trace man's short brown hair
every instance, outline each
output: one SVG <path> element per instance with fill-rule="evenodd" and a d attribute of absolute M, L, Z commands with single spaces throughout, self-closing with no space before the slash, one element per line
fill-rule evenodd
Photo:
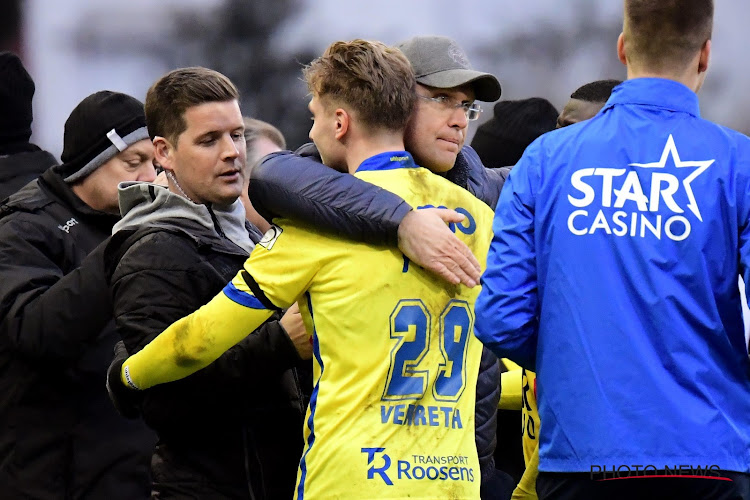
<path fill-rule="evenodd" d="M 625 0 L 625 18 L 624 27 L 626 51 L 630 60 L 649 69 L 659 70 L 679 68 L 687 64 L 712 36 L 714 5 L 713 0 Z"/>
<path fill-rule="evenodd" d="M 415 105 L 416 97 L 416 82 L 411 65 L 404 55 L 396 48 L 387 46 L 379 42 L 357 39 L 347 42 L 341 41 L 331 44 L 322 55 L 304 69 L 304 76 L 310 91 L 323 100 L 328 100 L 351 107 L 363 123 L 370 127 L 396 131 L 405 129 L 406 125 Z"/>
<path fill-rule="evenodd" d="M 185 111 L 191 107 L 210 102 L 223 102 L 235 100 L 239 100 L 239 92 L 233 83 L 224 75 L 211 69 L 200 67 L 177 68 L 163 76 L 151 86 L 147 93 L 145 104 L 146 121 L 149 134 L 152 140 L 157 136 L 164 137 L 176 147 L 178 137 L 187 127 L 184 117 Z"/>

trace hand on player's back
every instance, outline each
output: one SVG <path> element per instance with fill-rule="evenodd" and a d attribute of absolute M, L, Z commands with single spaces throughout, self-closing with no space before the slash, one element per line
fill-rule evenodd
<path fill-rule="evenodd" d="M 465 216 L 449 209 L 428 208 L 430 209 L 414 210 L 406 215 L 399 226 L 398 232 L 399 248 L 410 260 L 453 284 L 461 283 L 470 287 L 477 286 L 481 275 L 481 268 L 476 258 L 468 247 L 454 235 L 445 223 L 457 223 L 462 222 Z"/>

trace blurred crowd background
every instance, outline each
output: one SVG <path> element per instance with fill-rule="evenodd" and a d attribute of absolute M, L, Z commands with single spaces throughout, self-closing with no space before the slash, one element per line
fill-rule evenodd
<path fill-rule="evenodd" d="M 299 69 L 334 40 L 360 37 L 395 43 L 418 34 L 440 34 L 454 38 L 468 53 L 474 67 L 498 75 L 503 85 L 503 100 L 537 96 L 546 97 L 560 110 L 572 90 L 589 81 L 606 78 L 625 79 L 625 71 L 615 57 L 615 41 L 621 29 L 622 1 L 609 0 L 463 0 L 458 17 L 455 2 L 446 0 L 354 2 L 339 0 L 69 0 L 54 2 L 47 0 L 0 0 L 0 50 L 18 51 L 36 83 L 32 141 L 60 157 L 63 124 L 73 107 L 84 97 L 100 89 L 117 90 L 144 99 L 148 85 L 171 68 L 192 65 L 208 66 L 229 76 L 241 88 L 243 113 L 278 125 L 292 149 L 306 141 L 310 121 Z M 750 6 L 746 0 L 724 0 L 717 2 L 712 70 L 700 97 L 705 117 L 749 134 L 750 130 L 750 95 L 744 90 L 750 86 L 750 67 L 745 56 L 748 41 L 744 37 Z M 491 117 L 491 107 L 486 105 L 481 121 Z"/>

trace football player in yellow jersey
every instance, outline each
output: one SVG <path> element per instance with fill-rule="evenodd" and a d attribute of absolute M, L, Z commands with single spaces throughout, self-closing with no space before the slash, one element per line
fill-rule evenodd
<path fill-rule="evenodd" d="M 305 425 L 306 448 L 300 462 L 296 498 L 424 498 L 479 499 L 480 479 L 474 433 L 475 388 L 482 347 L 473 334 L 473 304 L 479 289 L 447 284 L 408 261 L 399 251 L 383 246 L 366 245 L 319 234 L 305 225 L 283 220 L 271 229 L 226 289 L 198 311 L 178 321 L 122 365 L 121 380 L 136 390 L 175 380 L 203 368 L 267 318 L 276 309 L 287 307 L 298 299 L 312 337 L 315 365 L 315 385 Z M 304 71 L 313 98 L 309 105 L 314 121 L 310 134 L 326 164 L 394 192 L 416 207 L 451 207 L 466 216 L 451 228 L 483 263 L 491 239 L 492 210 L 464 190 L 418 166 L 404 149 L 403 132 L 417 97 L 415 79 L 408 61 L 398 50 L 379 43 L 357 40 L 334 43 Z"/>
<path fill-rule="evenodd" d="M 508 359 L 502 359 L 508 370 L 501 375 L 501 399 L 498 405 L 498 409 L 511 410 L 522 410 L 522 437 L 524 461 L 526 468 L 522 477 L 512 495 L 512 500 L 537 500 L 536 481 L 538 473 L 538 448 L 539 418 L 536 397 L 536 373 L 523 369 Z"/>

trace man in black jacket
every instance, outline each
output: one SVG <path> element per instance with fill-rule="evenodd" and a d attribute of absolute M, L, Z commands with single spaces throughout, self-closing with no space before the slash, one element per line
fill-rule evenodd
<path fill-rule="evenodd" d="M 10 52 L 0 52 L 0 202 L 57 163 L 51 154 L 30 143 L 32 115 L 32 100 L 35 89 L 34 82 L 16 55 Z"/>
<path fill-rule="evenodd" d="M 102 267 L 101 252 L 93 250 L 108 237 L 118 217 L 116 191 L 119 181 L 155 179 L 152 148 L 146 132 L 143 104 L 124 94 L 102 91 L 85 98 L 72 112 L 65 125 L 63 164 L 47 170 L 41 177 L 29 183 L 0 206 L 0 394 L 0 496 L 4 499 L 29 498 L 48 499 L 135 499 L 149 497 L 148 459 L 155 440 L 153 435 L 142 423 L 125 421 L 112 408 L 102 383 L 116 339 L 108 290 Z"/>
<path fill-rule="evenodd" d="M 414 210 L 398 196 L 354 177 L 337 172 L 308 158 L 287 154 L 275 154 L 260 164 L 251 172 L 250 197 L 259 213 L 269 221 L 277 215 L 299 220 L 366 242 L 396 245 L 412 260 L 454 282 L 462 281 L 470 286 L 478 283 L 478 274 L 473 276 L 468 259 L 461 252 L 462 245 L 447 228 L 439 216 L 425 214 L 429 210 Z M 494 209 L 509 169 L 485 169 L 475 151 L 463 145 L 469 122 L 479 115 L 475 100 L 494 101 L 500 97 L 501 87 L 495 76 L 472 69 L 464 52 L 453 39 L 436 36 L 417 36 L 398 45 L 410 62 L 416 75 L 418 99 L 404 137 L 406 147 L 417 163 L 463 187 Z M 496 444 L 496 411 L 500 396 L 500 370 L 497 359 L 490 351 L 484 350 L 477 388 L 476 423 L 476 441 L 482 470 L 483 498 L 495 498 L 496 491 L 512 491 L 512 479 L 495 471 L 493 454 Z M 441 215 L 448 222 L 459 222 L 447 214 Z"/>
<path fill-rule="evenodd" d="M 244 127 L 236 88 L 224 75 L 205 68 L 180 68 L 165 75 L 152 86 L 146 97 L 146 116 L 157 162 L 166 170 L 169 188 L 145 183 L 122 184 L 119 192 L 122 217 L 105 252 L 112 293 L 117 329 L 129 353 L 138 352 L 174 321 L 196 310 L 220 291 L 242 266 L 261 234 L 245 220 L 245 210 L 239 198 L 244 183 L 245 149 Z M 302 427 L 311 381 L 301 381 L 298 366 L 313 353 L 297 306 L 259 328 L 205 369 L 183 380 L 147 391 L 140 406 L 143 419 L 158 433 L 159 441 L 152 459 L 153 491 L 157 498 L 291 499 L 303 444 Z"/>

